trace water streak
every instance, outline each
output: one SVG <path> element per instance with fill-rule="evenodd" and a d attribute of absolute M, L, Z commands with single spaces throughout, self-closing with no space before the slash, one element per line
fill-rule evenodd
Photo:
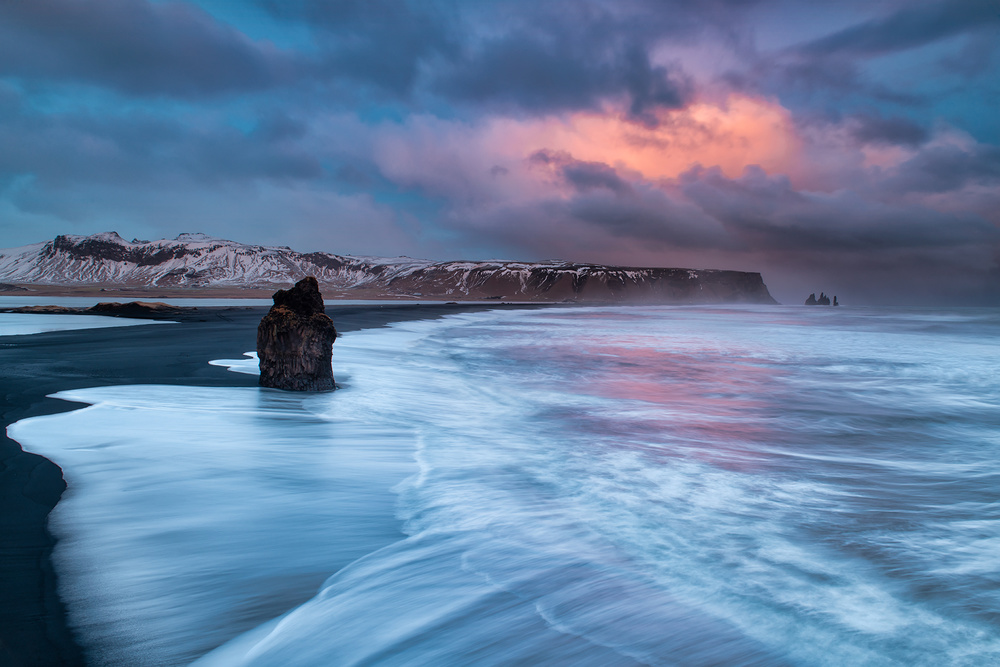
<path fill-rule="evenodd" d="M 260 601 L 280 598 L 284 583 L 261 585 L 261 572 L 280 580 L 307 561 L 316 573 L 321 558 L 301 552 L 337 553 L 316 596 L 201 658 L 204 665 L 467 664 L 983 665 L 1000 663 L 1000 502 L 1000 411 L 1000 314 L 995 310 L 893 310 L 645 307 L 568 309 L 467 314 L 344 337 L 334 357 L 342 392 L 304 399 L 258 390 L 220 390 L 211 396 L 163 387 L 67 392 L 67 398 L 98 403 L 88 410 L 18 423 L 15 434 L 64 465 L 77 491 L 57 509 L 61 570 L 85 592 L 89 557 L 117 563 L 145 541 L 167 550 L 202 549 L 206 534 L 183 537 L 193 518 L 227 530 L 221 547 L 174 572 L 142 550 L 132 569 L 113 569 L 104 584 L 121 589 L 129 573 L 151 583 L 132 589 L 155 613 L 130 617 L 135 632 L 125 633 L 113 606 L 80 595 L 70 601 L 75 617 L 108 630 L 87 635 L 92 644 L 125 646 L 172 618 L 175 661 L 194 656 L 247 627 L 221 621 L 209 642 L 197 628 L 250 590 Z M 381 518 L 379 539 L 362 537 L 371 505 L 394 501 L 383 490 L 394 484 L 396 520 Z M 123 494 L 95 509 L 85 507 L 101 484 Z M 69 428 L 88 435 L 74 447 L 51 445 Z M 182 593 L 189 579 L 208 593 L 212 603 Z M 353 476 L 326 460 L 362 460 Z M 331 496 L 324 484 L 346 477 L 355 481 Z M 168 413 L 153 438 L 146 430 L 158 411 Z M 224 362 L 235 370 L 253 371 L 253 359 Z M 141 491 L 165 486 L 180 490 L 168 498 Z M 198 442 L 173 452 L 161 442 Z M 374 464 L 366 446 L 374 441 L 382 454 Z"/>

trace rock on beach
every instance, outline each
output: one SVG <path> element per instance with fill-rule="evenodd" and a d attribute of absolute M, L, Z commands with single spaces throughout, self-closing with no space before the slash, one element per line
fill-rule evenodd
<path fill-rule="evenodd" d="M 332 319 L 327 315 L 317 281 L 313 276 L 301 280 L 291 289 L 277 291 L 273 296 L 274 304 L 258 326 L 257 343 L 260 371 L 260 386 L 293 391 L 326 391 L 335 389 L 332 367 L 332 346 L 337 335 Z"/>

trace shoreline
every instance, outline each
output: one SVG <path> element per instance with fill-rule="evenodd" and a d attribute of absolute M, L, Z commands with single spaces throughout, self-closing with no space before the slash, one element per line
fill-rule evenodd
<path fill-rule="evenodd" d="M 203 307 L 170 318 L 180 323 L 166 327 L 145 326 L 74 330 L 4 337 L 0 344 L 0 378 L 6 399 L 2 412 L 4 431 L 0 444 L 0 560 L 0 663 L 16 665 L 86 665 L 86 658 L 67 622 L 51 557 L 56 541 L 48 531 L 47 518 L 66 488 L 59 465 L 41 456 L 22 450 L 19 444 L 6 436 L 6 427 L 25 418 L 71 411 L 86 406 L 46 397 L 62 390 L 130 384 L 162 384 L 204 386 L 257 386 L 257 377 L 235 373 L 207 362 L 221 358 L 235 358 L 256 347 L 256 325 L 269 308 L 265 306 Z M 396 322 L 436 318 L 453 313 L 498 309 L 539 308 L 546 304 L 519 305 L 485 304 L 393 304 L 382 306 L 326 306 L 340 334 L 380 327 Z"/>

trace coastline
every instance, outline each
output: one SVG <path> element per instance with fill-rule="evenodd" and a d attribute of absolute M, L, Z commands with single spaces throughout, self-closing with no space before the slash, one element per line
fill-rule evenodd
<path fill-rule="evenodd" d="M 257 378 L 207 364 L 212 359 L 237 357 L 255 347 L 256 326 L 268 307 L 205 307 L 175 317 L 176 325 L 76 330 L 6 337 L 0 345 L 0 377 L 6 398 L 2 412 L 4 432 L 0 445 L 0 557 L 5 565 L 0 570 L 0 663 L 16 665 L 82 665 L 87 663 L 66 622 L 66 610 L 57 593 L 57 578 L 50 560 L 55 541 L 47 528 L 47 517 L 66 487 L 59 466 L 45 458 L 22 450 L 18 443 L 6 437 L 6 427 L 20 419 L 74 410 L 83 406 L 45 397 L 62 390 L 125 384 L 163 384 L 205 386 L 256 386 Z M 534 306 L 503 306 L 499 304 L 387 304 L 383 306 L 326 306 L 340 333 L 379 327 L 400 321 L 437 318 L 450 313 Z"/>

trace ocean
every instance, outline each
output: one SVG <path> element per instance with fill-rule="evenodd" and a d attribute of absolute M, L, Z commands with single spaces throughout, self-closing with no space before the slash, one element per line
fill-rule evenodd
<path fill-rule="evenodd" d="M 60 539 L 54 558 L 72 624 L 95 664 L 117 665 L 762 665 L 996 665 L 1000 655 L 1000 310 L 974 309 L 635 306 L 554 308 L 464 314 L 347 334 L 333 348 L 339 392 L 303 395 L 251 388 L 128 386 L 67 391 L 56 395 L 91 407 L 17 422 L 9 435 L 63 467 L 70 488 L 51 516 L 51 529 Z M 240 372 L 255 372 L 250 357 L 213 362 Z"/>

